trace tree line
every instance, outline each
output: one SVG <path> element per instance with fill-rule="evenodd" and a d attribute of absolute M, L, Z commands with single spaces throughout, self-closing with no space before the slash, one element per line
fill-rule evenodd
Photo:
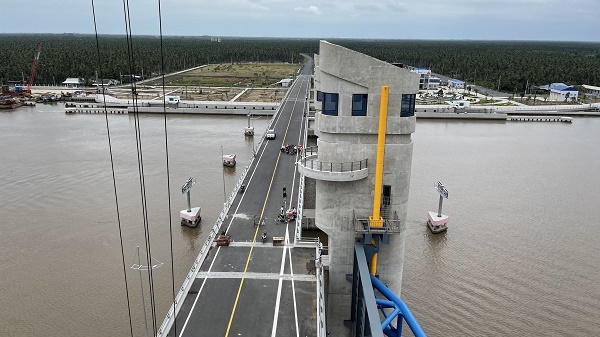
<path fill-rule="evenodd" d="M 526 88 L 557 82 L 562 82 L 570 85 L 587 84 L 600 86 L 600 43 L 576 42 L 503 41 L 425 41 L 421 40 L 389 41 L 371 41 L 350 40 L 338 42 L 351 49 L 365 53 L 388 62 L 396 62 L 418 67 L 429 68 L 435 73 L 490 88 L 510 93 L 524 92 Z"/>
<path fill-rule="evenodd" d="M 155 36 L 133 36 L 131 43 L 133 58 L 130 63 L 126 36 L 102 35 L 98 38 L 99 55 L 94 35 L 64 34 L 39 35 L 31 34 L 1 34 L 0 41 L 0 82 L 27 80 L 38 42 L 43 41 L 42 53 L 34 83 L 43 84 L 58 84 L 68 77 L 80 77 L 92 82 L 96 77 L 120 79 L 130 74 L 147 77 L 160 75 L 162 67 L 168 73 L 210 63 L 243 62 L 298 62 L 302 60 L 300 53 L 311 55 L 318 52 L 319 39 L 251 38 L 222 37 L 220 42 L 212 42 L 209 36 L 189 37 L 163 37 L 164 62 L 161 62 L 160 39 Z M 388 62 L 402 63 L 406 65 L 429 68 L 436 73 L 509 93 L 520 93 L 534 85 L 562 82 L 570 85 L 585 84 L 600 86 L 600 43 L 575 42 L 494 41 L 377 40 L 333 39 L 329 41 Z"/>

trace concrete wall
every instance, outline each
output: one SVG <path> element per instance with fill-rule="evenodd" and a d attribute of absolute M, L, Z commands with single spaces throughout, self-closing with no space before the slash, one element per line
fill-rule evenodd
<path fill-rule="evenodd" d="M 405 226 L 413 149 L 411 134 L 415 129 L 415 117 L 400 117 L 401 94 L 417 94 L 419 85 L 419 75 L 365 55 L 321 40 L 319 55 L 315 63 L 315 89 L 324 92 L 339 94 L 338 116 L 322 115 L 320 102 L 315 102 L 316 112 L 315 132 L 318 136 L 318 160 L 339 163 L 369 159 L 369 176 L 359 181 L 343 182 L 316 180 L 316 193 L 315 224 L 329 236 L 329 255 L 330 259 L 329 282 L 328 325 L 332 335 L 339 336 L 347 335 L 348 331 L 343 325 L 343 320 L 350 317 L 351 282 L 346 281 L 346 274 L 351 274 L 353 266 L 353 248 L 355 239 L 360 236 L 355 233 L 353 225 L 354 217 L 366 218 L 372 214 L 381 89 L 382 84 L 389 86 L 389 94 L 383 184 L 392 186 L 391 216 L 395 211 Z M 382 246 L 379 254 L 378 275 L 396 293 L 400 295 L 404 252 L 405 231 L 393 235 L 389 244 Z M 351 116 L 352 94 L 368 94 L 367 116 Z"/>

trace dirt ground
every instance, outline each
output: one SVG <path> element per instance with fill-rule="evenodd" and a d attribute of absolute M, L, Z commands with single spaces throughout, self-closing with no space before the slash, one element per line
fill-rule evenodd
<path fill-rule="evenodd" d="M 259 88 L 217 87 L 165 87 L 165 93 L 169 96 L 179 96 L 183 100 L 208 101 L 230 101 L 240 94 L 243 94 L 237 98 L 236 102 L 280 102 L 288 88 Z M 159 99 L 163 92 L 161 88 L 145 87 L 137 87 L 138 99 Z M 125 88 L 109 90 L 109 94 L 118 98 L 131 98 L 131 91 Z"/>
<path fill-rule="evenodd" d="M 289 78 L 293 78 L 299 66 L 295 64 L 283 63 L 234 63 L 230 64 L 217 64 L 211 65 L 179 74 L 165 77 L 166 85 L 218 87 L 266 87 L 273 86 L 282 79 Z M 153 82 L 147 82 L 148 85 L 160 85 L 160 80 Z"/>

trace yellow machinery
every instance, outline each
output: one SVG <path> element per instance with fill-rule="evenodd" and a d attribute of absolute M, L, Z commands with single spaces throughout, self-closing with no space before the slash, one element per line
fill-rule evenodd
<path fill-rule="evenodd" d="M 373 203 L 373 212 L 369 219 L 370 227 L 377 228 L 383 228 L 383 219 L 380 214 L 382 188 L 383 170 L 384 157 L 386 137 L 387 115 L 387 111 L 389 90 L 389 86 L 382 86 L 380 105 L 380 110 L 378 134 L 378 139 L 376 165 L 375 185 Z M 377 266 L 377 253 L 375 253 L 371 260 L 370 272 L 374 275 L 376 274 Z M 375 246 L 376 244 L 375 240 L 373 237 L 370 242 Z"/>

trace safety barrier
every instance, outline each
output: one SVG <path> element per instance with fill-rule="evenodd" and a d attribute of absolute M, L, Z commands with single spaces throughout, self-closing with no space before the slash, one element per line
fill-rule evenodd
<path fill-rule="evenodd" d="M 374 233 L 378 234 L 393 233 L 400 233 L 403 229 L 401 220 L 390 219 L 376 220 L 371 220 L 367 218 L 362 219 L 354 218 L 354 228 L 356 232 L 363 233 Z"/>
<path fill-rule="evenodd" d="M 340 163 L 327 162 L 311 159 L 316 157 L 318 153 L 318 146 L 313 146 L 303 150 L 303 156 L 301 159 L 301 164 L 305 167 L 315 170 L 325 172 L 350 172 L 359 171 L 363 169 L 368 168 L 368 159 L 364 159 L 359 161 Z"/>
<path fill-rule="evenodd" d="M 323 248 L 322 242 L 318 241 L 315 256 L 317 257 L 315 261 L 317 285 L 317 328 L 317 337 L 323 337 L 327 336 L 326 312 L 325 295 L 324 266 L 323 268 L 322 258 Z"/>
<path fill-rule="evenodd" d="M 299 184 L 299 188 L 297 210 L 297 217 L 296 221 L 294 241 L 295 243 L 299 241 L 302 235 L 302 226 L 303 212 L 304 196 L 305 180 L 305 176 L 301 173 Z M 304 127 L 303 139 L 302 144 L 305 148 L 307 143 L 308 123 L 308 101 L 306 99 L 303 113 L 305 126 Z"/>

